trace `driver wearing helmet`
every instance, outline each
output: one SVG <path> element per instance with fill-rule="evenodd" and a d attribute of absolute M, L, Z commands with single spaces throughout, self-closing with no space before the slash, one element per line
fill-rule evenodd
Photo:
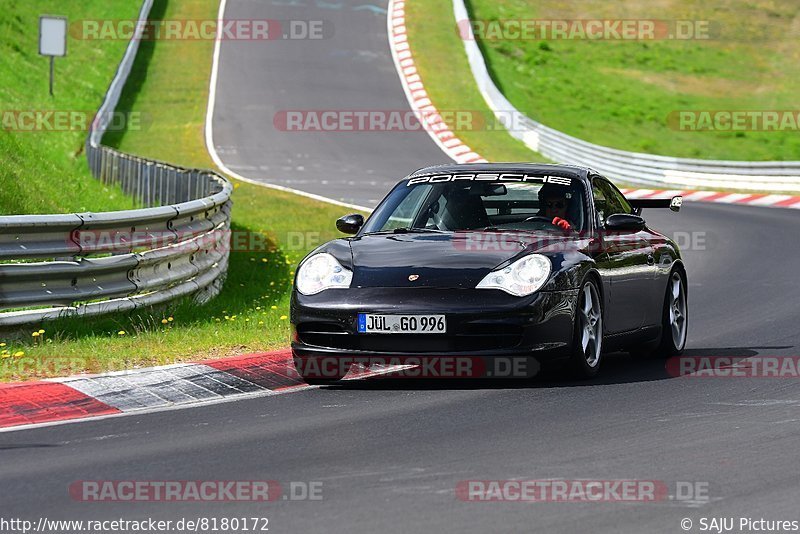
<path fill-rule="evenodd" d="M 550 223 L 566 231 L 572 230 L 573 224 L 567 218 L 567 212 L 571 195 L 565 188 L 545 185 L 538 192 L 540 210 L 538 214 L 552 220 Z"/>

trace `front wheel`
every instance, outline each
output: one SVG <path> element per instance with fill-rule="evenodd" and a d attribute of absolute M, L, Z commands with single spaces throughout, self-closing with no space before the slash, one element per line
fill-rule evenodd
<path fill-rule="evenodd" d="M 680 355 L 683 351 L 686 343 L 688 328 L 688 306 L 686 286 L 686 281 L 680 270 L 674 270 L 671 275 L 667 286 L 662 316 L 662 337 L 657 351 L 659 355 L 667 357 Z"/>
<path fill-rule="evenodd" d="M 585 378 L 593 377 L 599 372 L 602 354 L 603 332 L 603 320 L 602 305 L 597 287 L 594 281 L 588 279 L 581 287 L 578 297 L 578 306 L 576 312 L 572 355 L 570 359 L 572 367 L 578 376 Z"/>

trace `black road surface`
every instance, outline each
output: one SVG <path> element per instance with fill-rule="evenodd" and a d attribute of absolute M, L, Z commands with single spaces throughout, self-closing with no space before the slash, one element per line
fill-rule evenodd
<path fill-rule="evenodd" d="M 619 355 L 606 360 L 600 379 L 575 383 L 556 374 L 529 382 L 373 380 L 231 403 L 0 434 L 0 517 L 66 519 L 145 519 L 268 517 L 270 532 L 665 532 L 682 532 L 681 519 L 691 518 L 698 533 L 701 517 L 736 517 L 775 520 L 799 520 L 800 484 L 800 384 L 797 379 L 741 378 L 673 378 L 662 361 Z M 336 22 L 336 37 L 324 45 L 287 43 L 249 48 L 245 44 L 224 43 L 216 134 L 226 162 L 250 176 L 364 204 L 379 198 L 388 184 L 412 169 L 445 158 L 425 134 L 284 134 L 273 131 L 270 115 L 276 107 L 403 106 L 403 97 L 384 42 L 385 15 L 342 2 L 287 1 L 229 0 L 228 18 L 322 18 Z M 797 262 L 800 213 L 790 210 L 687 203 L 680 214 L 657 210 L 644 213 L 650 224 L 682 240 L 689 277 L 690 327 L 687 356 L 798 355 L 799 347 Z M 322 501 L 266 503 L 84 503 L 71 500 L 67 486 L 78 480 L 262 480 L 322 482 Z M 459 480 L 548 479 L 662 480 L 674 496 L 678 482 L 707 484 L 709 499 L 649 502 L 539 503 L 462 502 L 454 494 Z M 371 169 L 376 186 L 363 188 L 364 169 Z"/>

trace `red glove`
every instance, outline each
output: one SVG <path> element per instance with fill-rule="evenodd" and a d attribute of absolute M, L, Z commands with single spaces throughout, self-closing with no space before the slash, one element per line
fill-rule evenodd
<path fill-rule="evenodd" d="M 572 229 L 571 225 L 568 221 L 564 219 L 559 217 L 555 217 L 552 221 L 552 224 L 566 231 L 568 231 Z"/>

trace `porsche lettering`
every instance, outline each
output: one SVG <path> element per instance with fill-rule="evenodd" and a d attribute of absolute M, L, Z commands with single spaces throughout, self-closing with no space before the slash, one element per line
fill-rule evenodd
<path fill-rule="evenodd" d="M 462 181 L 490 181 L 513 182 L 548 183 L 559 185 L 570 186 L 573 179 L 566 177 L 534 175 L 522 173 L 463 173 L 461 174 L 440 174 L 417 176 L 409 178 L 407 186 L 411 186 L 423 183 L 440 183 Z"/>

